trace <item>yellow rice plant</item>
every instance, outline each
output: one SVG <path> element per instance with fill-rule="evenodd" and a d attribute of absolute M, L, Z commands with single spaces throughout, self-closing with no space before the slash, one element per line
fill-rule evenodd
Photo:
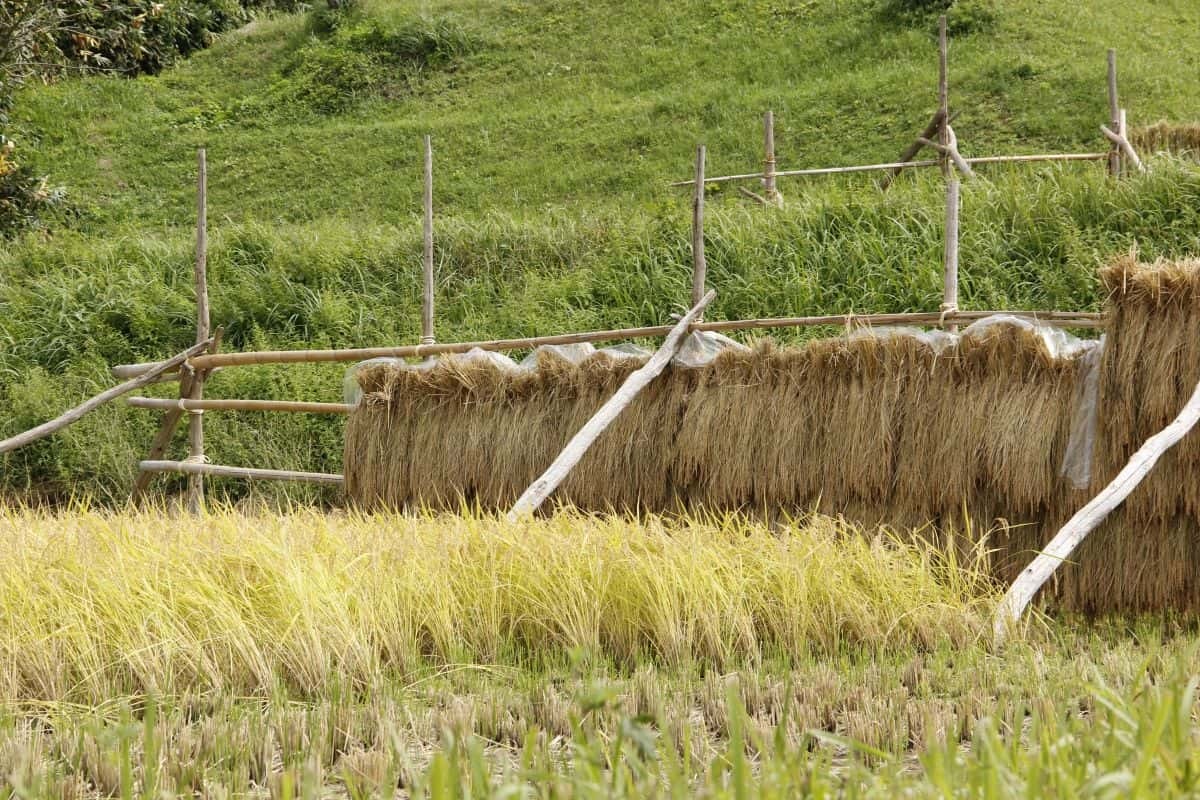
<path fill-rule="evenodd" d="M 911 536 L 871 535 L 826 517 L 770 529 L 737 519 L 673 521 L 565 514 L 513 524 L 480 516 L 331 515 L 310 511 L 252 517 L 226 511 L 192 519 L 154 511 L 120 514 L 85 511 L 70 512 L 0 511 L 0 690 L 7 701 L 98 703 L 116 695 L 213 693 L 260 696 L 282 689 L 305 696 L 319 696 L 334 684 L 357 691 L 446 664 L 555 663 L 580 652 L 621 665 L 705 663 L 720 668 L 778 656 L 905 650 L 971 642 L 983 632 L 995 594 L 980 564 L 964 564 Z"/>

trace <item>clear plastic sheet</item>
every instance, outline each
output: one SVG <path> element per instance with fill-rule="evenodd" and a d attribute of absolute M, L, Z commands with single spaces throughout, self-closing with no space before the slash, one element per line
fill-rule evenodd
<path fill-rule="evenodd" d="M 1094 341 L 1080 339 L 1059 328 L 1040 324 L 1036 320 L 1004 314 L 997 314 L 979 320 L 966 327 L 961 333 L 961 337 L 986 337 L 989 331 L 1001 326 L 1017 327 L 1022 328 L 1040 337 L 1050 355 L 1056 358 L 1070 359 L 1076 357 L 1094 345 Z"/>
<path fill-rule="evenodd" d="M 1103 335 L 1098 341 L 1085 342 L 1088 348 L 1080 360 L 1081 375 L 1076 390 L 1070 431 L 1060 475 L 1068 479 L 1076 489 L 1087 489 L 1091 481 L 1092 458 L 1096 435 L 1098 411 L 1098 388 L 1105 339 Z"/>
<path fill-rule="evenodd" d="M 643 360 L 649 358 L 652 352 L 632 343 L 622 343 L 614 346 L 598 349 L 598 353 L 620 360 L 627 359 Z"/>
<path fill-rule="evenodd" d="M 731 349 L 748 352 L 750 348 L 724 335 L 709 331 L 695 331 L 688 335 L 671 361 L 672 365 L 687 368 L 699 368 L 703 367 L 713 360 L 717 355 L 726 350 Z"/>
<path fill-rule="evenodd" d="M 539 358 L 545 353 L 573 364 L 579 364 L 594 355 L 596 350 L 591 343 L 578 343 L 577 344 L 555 345 L 542 345 L 531 352 L 520 362 L 519 367 L 533 369 L 537 367 Z"/>
<path fill-rule="evenodd" d="M 886 339 L 896 337 L 909 337 L 917 340 L 929 346 L 935 353 L 940 354 L 946 350 L 957 345 L 958 335 L 941 330 L 932 330 L 926 331 L 918 328 L 907 326 L 888 326 L 890 327 L 872 328 L 868 327 L 855 329 L 848 334 L 847 339 L 851 341 L 865 338 Z"/>

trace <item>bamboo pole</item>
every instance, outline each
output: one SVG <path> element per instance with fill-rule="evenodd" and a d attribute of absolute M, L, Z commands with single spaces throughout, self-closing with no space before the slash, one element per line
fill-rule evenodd
<path fill-rule="evenodd" d="M 206 152 L 202 147 L 198 154 L 196 253 L 194 270 L 197 311 L 197 343 L 209 339 L 210 319 L 207 280 L 207 182 Z M 203 411 L 189 411 L 189 460 L 200 462 L 204 459 Z M 195 473 L 188 478 L 188 508 L 191 513 L 198 514 L 203 510 L 203 474 Z M 193 377 L 187 397 L 192 400 L 202 399 L 206 373 L 198 370 Z"/>
<path fill-rule="evenodd" d="M 1131 494 L 1152 469 L 1163 454 L 1182 439 L 1200 420 L 1200 383 L 1178 415 L 1169 425 L 1146 441 L 1120 472 L 1105 488 L 1070 519 L 1014 582 L 997 608 L 994 626 L 994 636 L 997 644 L 1002 644 L 1011 626 L 1016 623 L 1034 596 L 1061 563 L 1065 561 L 1094 529 Z"/>
<path fill-rule="evenodd" d="M 200 400 L 138 397 L 131 397 L 126 401 L 129 406 L 139 408 L 188 411 L 194 410 L 211 411 L 266 411 L 325 414 L 348 414 L 353 407 L 342 403 L 233 399 L 204 399 Z"/>
<path fill-rule="evenodd" d="M 427 135 L 424 139 L 424 171 L 423 282 L 422 331 L 420 340 L 422 344 L 432 344 L 436 341 L 434 330 L 434 260 L 433 237 L 433 166 L 431 137 Z"/>
<path fill-rule="evenodd" d="M 947 16 L 943 14 L 939 19 L 939 70 L 938 87 L 939 109 L 938 115 L 941 120 L 939 127 L 938 140 L 942 147 L 948 147 L 950 143 L 948 131 L 949 121 L 948 64 L 948 49 Z M 942 152 L 938 160 L 943 177 L 949 180 L 951 176 L 950 157 L 946 152 Z"/>
<path fill-rule="evenodd" d="M 140 375 L 149 368 L 158 364 L 160 362 L 142 362 L 138 363 L 114 366 L 108 369 L 113 378 L 124 379 Z M 177 382 L 184 378 L 188 377 L 185 370 L 166 373 L 161 375 L 157 378 L 156 383 L 162 383 Z M 209 377 L 222 370 L 218 368 L 209 371 Z"/>
<path fill-rule="evenodd" d="M 252 366 L 267 364 L 351 362 L 383 357 L 419 359 L 434 355 L 462 354 L 474 349 L 489 351 L 527 350 L 544 345 L 572 344 L 659 337 L 670 333 L 671 326 L 663 325 L 517 338 L 427 345 L 410 345 L 364 348 L 315 350 L 258 351 L 200 356 L 190 359 L 194 367 L 209 370 L 219 367 Z M 863 314 L 844 314 L 699 322 L 693 325 L 693 330 L 720 331 L 820 326 L 845 327 L 882 327 L 894 325 L 936 326 L 950 322 L 970 322 L 1000 314 L 1029 319 L 1053 326 L 1069 328 L 1103 328 L 1103 314 L 1095 312 L 1008 310 L 982 310 L 947 313 L 933 312 L 910 312 Z M 146 370 L 158 365 L 142 365 Z M 135 365 L 122 365 L 127 370 Z"/>
<path fill-rule="evenodd" d="M 139 469 L 147 473 L 172 472 L 193 475 L 209 475 L 238 478 L 285 480 L 321 483 L 343 483 L 343 475 L 321 473 L 226 466 L 196 462 L 162 461 L 153 461 L 147 460 L 139 462 Z"/>
<path fill-rule="evenodd" d="M 673 326 L 660 347 L 641 368 L 630 374 L 617 390 L 572 438 L 545 472 L 529 486 L 509 511 L 508 520 L 515 521 L 536 511 L 561 483 L 582 458 L 593 443 L 634 399 L 638 393 L 653 381 L 665 368 L 680 347 L 693 322 L 700 318 L 704 309 L 716 295 L 711 289 Z"/>
<path fill-rule="evenodd" d="M 942 311 L 947 313 L 957 311 L 958 295 L 958 249 L 960 200 L 959 195 L 960 181 L 951 179 L 946 186 L 946 212 L 944 258 L 944 286 Z M 947 326 L 948 331 L 957 332 L 957 325 L 952 323 Z"/>
<path fill-rule="evenodd" d="M 705 147 L 702 143 L 697 149 L 693 198 L 692 234 L 693 266 L 691 305 L 696 307 L 705 292 L 706 266 L 704 243 L 704 180 L 706 153 Z"/>
<path fill-rule="evenodd" d="M 1119 130 L 1120 124 L 1117 78 L 1116 52 L 1114 48 L 1108 48 L 1107 53 L 1107 89 L 1108 93 L 1110 126 L 1114 130 Z M 1108 159 L 1109 174 L 1114 177 L 1118 177 L 1121 173 L 1121 155 L 1119 145 L 1114 142 L 1111 147 Z"/>
<path fill-rule="evenodd" d="M 107 390 L 89 399 L 52 420 L 22 433 L 0 441 L 0 453 L 5 453 L 27 445 L 72 424 L 96 408 L 124 394 L 155 382 L 156 378 L 165 371 L 177 368 L 189 358 L 202 352 L 210 346 L 211 339 L 193 346 L 171 358 L 156 365 L 151 370 Z"/>
<path fill-rule="evenodd" d="M 763 180 L 764 198 L 767 203 L 779 204 L 781 197 L 777 189 L 775 173 L 776 165 L 774 130 L 774 119 L 772 110 L 767 110 L 764 116 L 764 165 Z"/>
<path fill-rule="evenodd" d="M 939 166 L 940 160 L 919 160 L 839 167 L 801 169 L 776 171 L 775 178 L 855 173 L 873 171 L 891 171 L 912 168 L 925 168 Z M 1065 161 L 1100 160 L 1108 158 L 1109 152 L 1090 153 L 1034 154 L 1024 154 L 978 157 L 963 157 L 966 163 L 973 166 L 983 164 L 1048 162 Z M 744 180 L 761 180 L 762 172 L 705 177 L 706 184 Z M 694 186 L 695 180 L 688 180 L 671 182 L 668 186 L 675 187 Z"/>

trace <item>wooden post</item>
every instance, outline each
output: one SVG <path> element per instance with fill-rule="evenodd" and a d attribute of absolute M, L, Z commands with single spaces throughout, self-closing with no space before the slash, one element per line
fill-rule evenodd
<path fill-rule="evenodd" d="M 698 306 L 705 292 L 706 270 L 706 261 L 704 247 L 703 219 L 704 215 L 705 169 L 706 149 L 702 143 L 697 149 L 693 205 L 692 238 L 693 258 L 694 262 L 691 301 L 692 306 Z"/>
<path fill-rule="evenodd" d="M 433 238 L 433 185 L 431 136 L 426 135 L 424 139 L 424 221 L 423 234 L 424 240 L 423 263 L 423 298 L 421 344 L 435 344 L 434 321 L 434 261 Z"/>
<path fill-rule="evenodd" d="M 1117 84 L 1116 50 L 1110 47 L 1107 52 L 1107 84 L 1109 104 L 1110 128 L 1114 131 L 1120 131 L 1120 111 Z M 1120 147 L 1114 143 L 1111 147 L 1108 163 L 1109 173 L 1112 177 L 1119 177 L 1122 168 Z"/>
<path fill-rule="evenodd" d="M 958 289 L 958 256 L 959 210 L 960 200 L 959 195 L 960 181 L 953 179 L 946 184 L 946 210 L 944 264 L 944 286 L 943 301 L 941 309 L 943 313 L 957 311 Z M 957 331 L 957 325 L 952 324 L 946 327 L 951 332 Z"/>
<path fill-rule="evenodd" d="M 776 166 L 773 110 L 768 110 L 764 117 L 764 171 L 763 178 L 764 198 L 768 203 L 779 204 L 781 197 L 777 189 L 775 173 Z"/>
<path fill-rule="evenodd" d="M 947 15 L 941 15 L 939 19 L 939 72 L 938 91 L 939 107 L 938 116 L 940 120 L 939 127 L 939 143 L 944 147 L 949 146 L 949 116 L 948 75 L 948 52 Z M 943 178 L 951 179 L 950 157 L 943 151 L 938 158 Z"/>
<path fill-rule="evenodd" d="M 1200 383 L 1178 415 L 1167 427 L 1147 440 L 1115 478 L 1094 498 L 1074 515 L 1034 560 L 1016 579 L 997 608 L 993 634 L 997 645 L 1002 644 L 1011 625 L 1017 621 L 1036 593 L 1052 575 L 1055 570 L 1104 519 L 1127 498 L 1146 476 L 1164 453 L 1182 439 L 1200 420 Z"/>
<path fill-rule="evenodd" d="M 197 343 L 209 340 L 210 318 L 206 269 L 207 265 L 207 184 L 206 151 L 201 147 L 198 155 L 197 222 L 195 265 L 195 289 L 197 309 Z M 199 410 L 189 411 L 189 460 L 198 463 L 204 460 L 203 412 Z M 191 513 L 198 514 L 203 510 L 204 489 L 203 474 L 196 473 L 189 476 L 188 487 L 188 508 Z M 202 398 L 206 373 L 202 370 L 195 372 L 187 399 L 198 400 Z"/>
<path fill-rule="evenodd" d="M 679 348 L 694 322 L 700 318 L 704 309 L 715 296 L 715 291 L 709 291 L 690 311 L 675 324 L 660 347 L 641 368 L 630 374 L 614 394 L 575 435 L 543 474 L 529 486 L 513 506 L 508 515 L 511 522 L 536 511 L 578 463 L 595 440 L 650 382 L 662 372 Z"/>

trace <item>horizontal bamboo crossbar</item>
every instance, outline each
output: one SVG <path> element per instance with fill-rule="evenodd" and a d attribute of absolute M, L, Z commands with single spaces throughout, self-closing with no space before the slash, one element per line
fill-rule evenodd
<path fill-rule="evenodd" d="M 660 337 L 668 334 L 673 325 L 655 326 L 474 342 L 345 349 L 266 351 L 215 354 L 197 357 L 188 361 L 192 368 L 208 370 L 218 367 L 295 363 L 350 362 L 382 357 L 413 358 L 464 353 L 474 349 L 497 351 L 532 349 L 541 345 L 586 343 L 604 341 Z M 867 327 L 900 325 L 937 326 L 969 322 L 1000 314 L 1021 317 L 1057 327 L 1076 328 L 1094 328 L 1102 326 L 1102 314 L 1092 312 L 1034 311 L 987 311 L 916 312 L 869 314 L 841 314 L 801 317 L 714 321 L 693 324 L 691 330 L 718 331 L 817 326 Z M 150 369 L 154 364 L 141 365 L 122 365 L 122 369 L 135 366 Z"/>
<path fill-rule="evenodd" d="M 287 401 L 237 399 L 204 399 L 200 400 L 136 397 L 132 397 L 127 400 L 128 405 L 141 408 L 170 410 L 177 409 L 188 411 L 270 411 L 327 414 L 348 414 L 352 407 L 342 403 Z"/>
<path fill-rule="evenodd" d="M 126 379 L 140 375 L 159 362 L 143 362 L 134 364 L 120 365 L 110 368 L 110 374 L 116 378 Z M 183 373 L 176 371 L 168 371 L 156 377 L 154 383 L 176 382 L 180 380 Z M 207 377 L 211 377 L 212 373 L 220 372 L 220 369 L 213 369 Z"/>
<path fill-rule="evenodd" d="M 344 480 L 342 475 L 333 474 L 225 466 L 205 463 L 172 461 L 141 461 L 138 466 L 142 472 L 169 472 L 253 479 L 283 480 L 318 483 L 340 484 Z"/>
<path fill-rule="evenodd" d="M 843 167 L 785 170 L 772 173 L 773 177 L 788 177 L 814 175 L 843 174 L 872 171 L 893 170 L 921 167 L 934 167 L 941 163 L 937 160 L 919 160 Z M 1094 160 L 1107 159 L 1108 153 L 1082 153 L 1014 155 L 964 158 L 965 163 L 972 166 L 982 164 Z M 740 180 L 761 179 L 764 175 L 760 172 L 704 178 L 705 184 Z M 695 185 L 694 179 L 670 183 L 674 187 Z"/>

